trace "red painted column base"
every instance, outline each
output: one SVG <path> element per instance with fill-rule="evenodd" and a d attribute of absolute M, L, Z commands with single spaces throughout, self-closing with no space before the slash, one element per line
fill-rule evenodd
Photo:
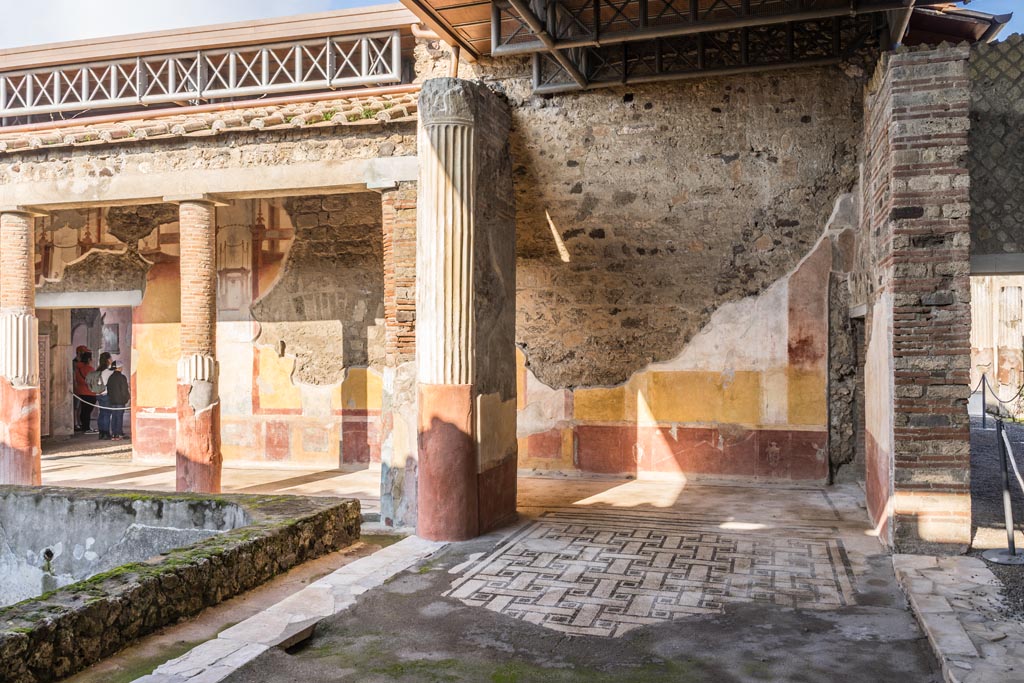
<path fill-rule="evenodd" d="M 418 445 L 419 452 L 418 475 L 418 510 L 417 535 L 430 540 L 457 541 L 473 538 L 479 534 L 477 464 L 474 434 L 473 385 L 432 385 L 422 384 L 418 386 L 419 402 Z"/>
<path fill-rule="evenodd" d="M 16 388 L 7 378 L 0 378 L 0 485 L 41 485 L 41 455 L 40 392 L 39 388 Z"/>
<path fill-rule="evenodd" d="M 191 385 L 178 384 L 177 389 L 176 467 L 176 491 L 184 492 L 220 493 L 221 486 L 222 457 L 220 447 L 220 405 L 218 401 L 206 409 L 195 412 L 189 402 Z"/>

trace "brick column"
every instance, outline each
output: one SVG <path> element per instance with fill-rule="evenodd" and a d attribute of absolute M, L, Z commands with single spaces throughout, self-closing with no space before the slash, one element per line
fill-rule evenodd
<path fill-rule="evenodd" d="M 383 398 L 381 426 L 381 519 L 388 526 L 416 526 L 417 489 L 415 328 L 416 310 L 416 214 L 417 188 L 414 182 L 402 182 L 395 188 L 382 191 L 385 341 L 385 366 L 383 370 Z"/>
<path fill-rule="evenodd" d="M 865 161 L 865 233 L 872 238 L 875 266 L 865 383 L 867 402 L 867 480 L 869 507 L 885 539 L 901 552 L 961 552 L 970 542 L 970 431 L 967 403 L 970 391 L 969 178 L 966 163 L 969 122 L 968 47 L 958 47 L 897 53 L 881 63 L 868 98 Z"/>
<path fill-rule="evenodd" d="M 516 464 L 514 335 L 515 305 L 514 224 L 510 158 L 507 139 L 510 122 L 507 106 L 484 86 L 456 79 L 426 80 L 420 93 L 419 200 L 417 211 L 416 284 L 416 342 L 419 413 L 418 436 L 418 534 L 429 539 L 462 540 L 479 534 L 515 515 Z"/>
<path fill-rule="evenodd" d="M 214 203 L 204 198 L 189 199 L 179 202 L 181 306 L 180 338 L 181 352 L 177 374 L 177 418 L 176 443 L 177 491 L 219 492 L 221 487 L 220 414 L 216 352 L 216 232 Z"/>
<path fill-rule="evenodd" d="M 22 210 L 3 210 L 0 214 L 0 484 L 41 485 L 40 407 L 38 340 L 38 321 L 35 316 L 34 221 L 31 214 Z"/>

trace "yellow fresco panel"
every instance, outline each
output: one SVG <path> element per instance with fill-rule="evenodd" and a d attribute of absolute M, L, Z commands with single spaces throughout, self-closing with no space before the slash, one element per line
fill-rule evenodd
<path fill-rule="evenodd" d="M 380 410 L 382 405 L 382 378 L 376 371 L 368 368 L 350 368 L 345 379 L 340 388 L 341 396 L 341 405 L 334 408 L 361 410 Z"/>
<path fill-rule="evenodd" d="M 266 348 L 257 349 L 259 361 L 259 375 L 257 389 L 259 393 L 259 404 L 262 409 L 301 409 L 301 397 L 299 389 L 292 383 L 291 376 L 294 364 L 294 359 L 286 357 L 280 357 L 270 349 Z"/>
<path fill-rule="evenodd" d="M 609 388 L 594 388 L 578 389 L 574 391 L 573 398 L 574 419 L 584 421 L 620 421 L 633 419 L 631 415 L 626 415 L 626 402 L 627 388 L 623 386 Z"/>
<path fill-rule="evenodd" d="M 648 388 L 642 397 L 646 400 L 646 407 L 651 417 L 659 422 L 692 423 L 726 422 L 748 424 L 758 424 L 761 418 L 761 374 L 753 371 L 741 371 L 730 373 L 691 371 L 651 372 L 647 380 Z"/>
<path fill-rule="evenodd" d="M 789 422 L 793 425 L 805 425 L 824 426 L 827 421 L 826 377 L 824 370 L 802 370 L 790 369 L 788 381 L 788 392 Z"/>
<path fill-rule="evenodd" d="M 761 423 L 762 396 L 761 373 L 753 371 L 737 371 L 729 378 L 723 378 L 721 416 L 717 421 L 741 424 L 757 424 Z"/>
<path fill-rule="evenodd" d="M 132 370 L 136 380 L 134 401 L 137 406 L 145 408 L 175 408 L 177 401 L 177 361 L 180 354 L 179 323 L 141 323 L 133 325 L 133 345 Z"/>

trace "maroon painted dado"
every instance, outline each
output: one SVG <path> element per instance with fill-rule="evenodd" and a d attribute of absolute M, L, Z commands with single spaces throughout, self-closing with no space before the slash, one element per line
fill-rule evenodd
<path fill-rule="evenodd" d="M 419 399 L 419 481 L 418 488 L 419 508 L 417 532 L 419 536 L 433 540 L 465 540 L 475 536 L 479 533 L 478 504 L 477 458 L 474 435 L 473 385 L 437 385 L 421 384 L 418 389 Z"/>

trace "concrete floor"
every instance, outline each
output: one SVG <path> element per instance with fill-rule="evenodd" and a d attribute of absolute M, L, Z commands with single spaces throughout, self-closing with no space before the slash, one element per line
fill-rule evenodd
<path fill-rule="evenodd" d="M 826 681 L 941 681 L 928 646 L 895 583 L 891 563 L 866 523 L 859 488 L 850 486 L 827 489 L 685 485 L 681 483 L 520 479 L 521 521 L 508 529 L 470 542 L 452 544 L 430 559 L 362 596 L 353 608 L 320 624 L 311 640 L 289 651 L 271 650 L 227 679 L 238 683 L 296 680 L 319 681 Z"/>

